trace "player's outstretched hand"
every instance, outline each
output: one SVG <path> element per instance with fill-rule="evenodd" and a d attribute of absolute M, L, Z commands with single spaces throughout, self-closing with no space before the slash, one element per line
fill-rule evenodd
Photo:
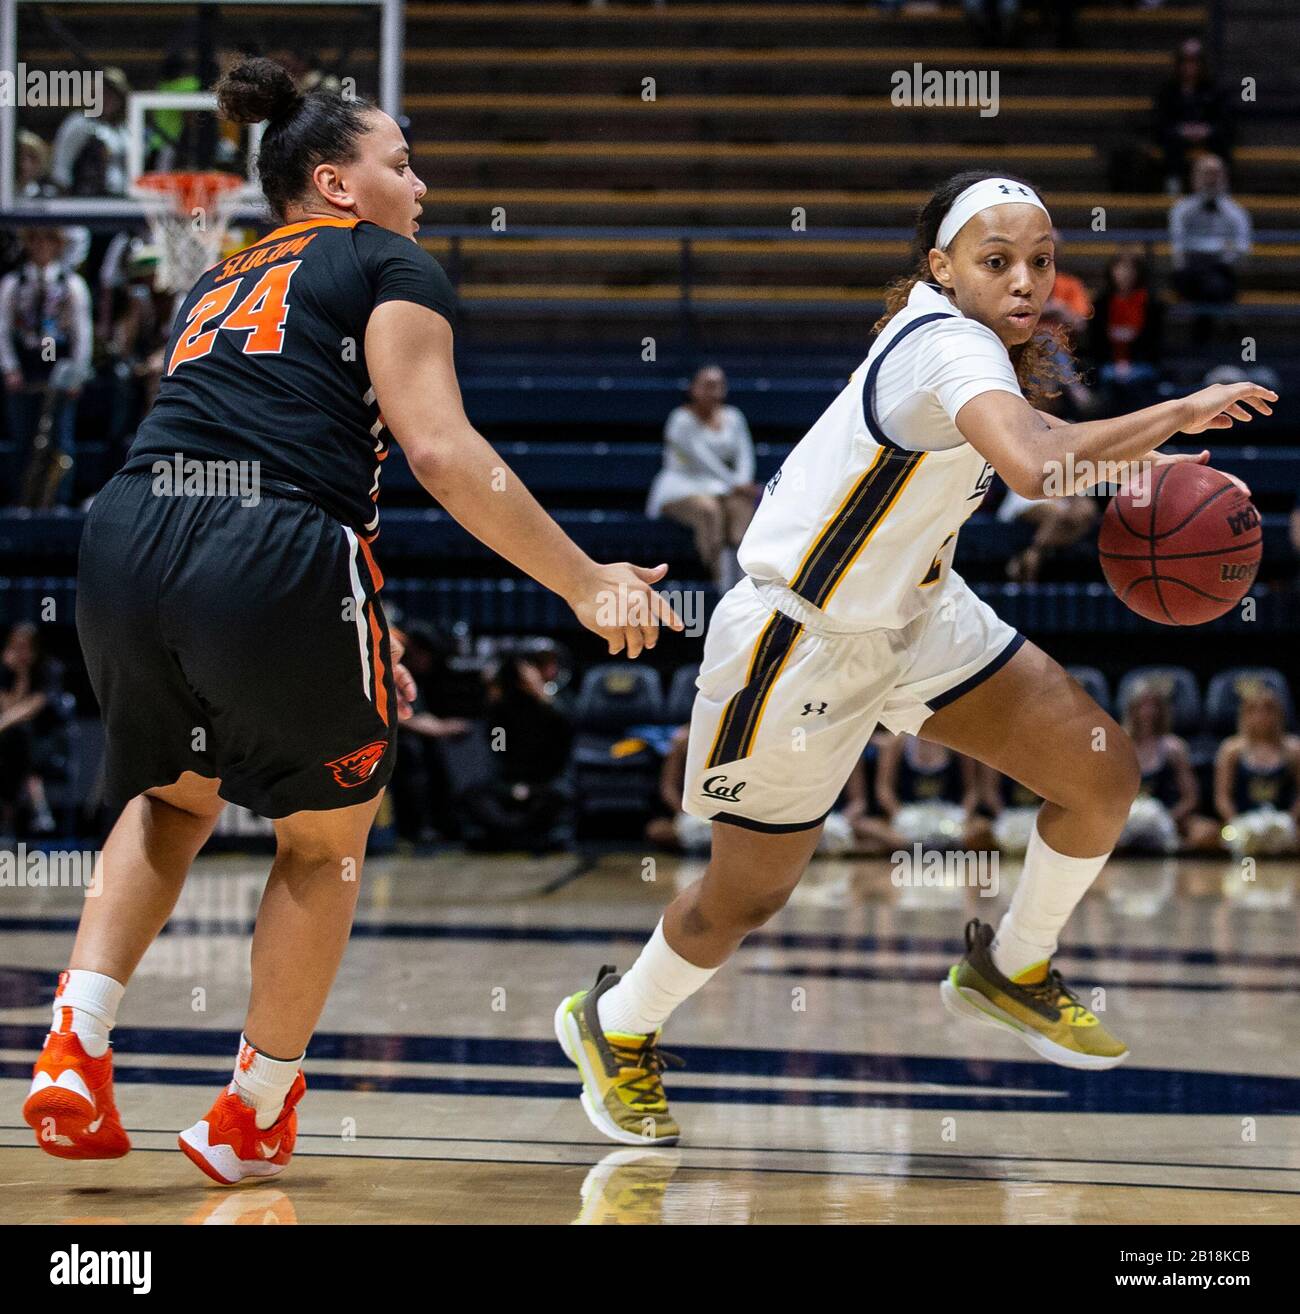
<path fill-rule="evenodd" d="M 664 578 L 668 568 L 665 564 L 650 568 L 619 562 L 608 564 L 592 563 L 591 570 L 567 601 L 582 625 L 605 640 L 611 656 L 626 651 L 631 659 L 657 644 L 661 624 L 679 631 L 685 627 L 669 603 L 649 586 Z"/>
<path fill-rule="evenodd" d="M 1183 425 L 1181 431 L 1188 434 L 1196 434 L 1211 429 L 1232 428 L 1234 421 L 1248 422 L 1253 419 L 1250 410 L 1267 415 L 1273 414 L 1270 403 L 1278 401 L 1278 395 L 1269 389 L 1253 382 L 1209 386 L 1185 398 L 1192 416 Z"/>

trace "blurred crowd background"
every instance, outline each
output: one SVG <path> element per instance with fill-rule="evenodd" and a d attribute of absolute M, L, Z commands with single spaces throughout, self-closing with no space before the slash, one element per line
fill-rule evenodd
<path fill-rule="evenodd" d="M 963 534 L 957 566 L 1002 613 L 1071 668 L 1138 740 L 1146 784 L 1124 843 L 1135 851 L 1295 852 L 1300 800 L 1300 740 L 1293 734 L 1300 568 L 1300 151 L 1295 6 L 1268 0 L 1236 4 L 898 3 L 822 6 L 756 2 L 744 8 L 630 4 L 423 6 L 407 15 L 402 111 L 428 195 L 422 243 L 446 266 L 463 299 L 457 354 L 469 414 L 578 541 L 597 556 L 671 564 L 668 585 L 711 605 L 738 577 L 735 551 L 767 478 L 866 353 L 885 284 L 911 267 L 910 222 L 929 188 L 956 170 L 983 166 L 1028 177 L 1044 192 L 1058 228 L 1058 282 L 1046 316 L 1069 330 L 1079 373 L 1052 404 L 1067 419 L 1120 413 L 1211 381 L 1258 378 L 1284 394 L 1276 416 L 1229 436 L 1214 463 L 1247 479 L 1264 520 L 1265 552 L 1253 609 L 1187 635 L 1137 620 L 1107 593 L 1095 561 L 1098 498 L 1026 502 L 997 483 Z M 103 70 L 103 114 L 20 108 L 15 205 L 0 226 L 0 358 L 5 394 L 0 460 L 0 834 L 36 839 L 97 833 L 100 736 L 72 625 L 76 550 L 84 508 L 119 464 L 157 389 L 177 295 L 160 286 L 158 235 L 100 202 L 129 194 L 127 100 L 133 90 L 199 91 L 241 53 L 272 54 L 301 82 L 376 90 L 375 14 L 361 8 L 249 12 L 196 5 L 28 6 L 20 11 L 19 54 L 29 65 Z M 545 849 L 591 838 L 700 850 L 708 834 L 680 812 L 684 740 L 703 625 L 634 666 L 606 663 L 559 603 L 496 561 L 428 502 L 397 454 L 386 466 L 379 556 L 422 700 L 405 734 L 381 842 Z M 943 749 L 876 736 L 827 827 L 827 849 L 883 854 L 913 842 L 1022 848 L 1035 799 Z M 164 110 L 146 119 L 146 168 L 246 171 L 245 142 L 213 117 Z M 916 65 L 997 71 L 997 114 L 964 105 L 893 106 L 890 75 Z M 270 226 L 244 216 L 228 237 L 228 250 Z M 231 818 L 230 842 L 255 841 L 257 819 Z"/>

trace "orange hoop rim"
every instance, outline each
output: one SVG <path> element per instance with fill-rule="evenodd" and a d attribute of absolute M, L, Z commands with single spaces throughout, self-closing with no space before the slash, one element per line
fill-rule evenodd
<path fill-rule="evenodd" d="M 178 210 L 187 211 L 206 202 L 216 200 L 243 188 L 247 180 L 238 175 L 211 170 L 207 171 L 159 171 L 142 174 L 133 183 L 133 189 L 141 199 L 172 200 Z"/>

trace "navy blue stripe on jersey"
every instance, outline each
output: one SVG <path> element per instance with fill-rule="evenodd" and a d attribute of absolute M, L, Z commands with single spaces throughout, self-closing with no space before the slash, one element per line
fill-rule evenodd
<path fill-rule="evenodd" d="M 943 312 L 933 312 L 921 316 L 904 326 L 884 348 L 868 368 L 863 384 L 862 403 L 866 424 L 871 436 L 879 445 L 901 451 L 906 451 L 887 437 L 876 420 L 874 408 L 875 387 L 881 366 L 887 355 L 912 332 L 936 320 L 957 317 Z"/>
<path fill-rule="evenodd" d="M 706 765 L 710 767 L 744 758 L 751 752 L 766 701 L 793 647 L 803 632 L 802 624 L 779 612 L 774 612 L 757 642 L 745 684 L 729 701 L 720 721 L 714 744 Z"/>
<path fill-rule="evenodd" d="M 888 342 L 868 368 L 863 382 L 862 407 L 867 428 L 880 449 L 874 462 L 816 540 L 789 586 L 795 593 L 816 607 L 824 607 L 841 579 L 859 555 L 870 536 L 894 504 L 907 481 L 926 454 L 904 449 L 885 436 L 874 415 L 874 393 L 880 369 L 889 353 L 911 333 L 937 320 L 956 317 L 938 311 L 918 317 L 905 326 Z"/>
<path fill-rule="evenodd" d="M 995 658 L 973 675 L 946 691 L 926 700 L 926 704 L 932 712 L 936 712 L 967 693 L 992 676 L 1006 664 L 1025 643 L 1025 636 L 1018 632 L 1007 645 Z"/>
<path fill-rule="evenodd" d="M 881 445 L 873 462 L 814 543 L 789 586 L 793 592 L 814 606 L 824 607 L 838 584 L 861 552 L 873 532 L 893 507 L 910 477 L 920 465 L 926 454 Z"/>

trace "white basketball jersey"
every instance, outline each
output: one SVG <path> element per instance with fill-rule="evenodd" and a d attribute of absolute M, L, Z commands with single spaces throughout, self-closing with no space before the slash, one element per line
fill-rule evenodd
<path fill-rule="evenodd" d="M 992 330 L 965 317 L 935 289 L 919 284 L 843 389 L 771 478 L 738 553 L 740 565 L 750 577 L 781 583 L 840 627 L 853 629 L 902 628 L 928 607 L 951 563 L 959 528 L 981 503 L 994 477 L 991 465 L 962 438 L 953 418 L 970 399 L 992 389 L 1021 395 L 1007 351 Z"/>

